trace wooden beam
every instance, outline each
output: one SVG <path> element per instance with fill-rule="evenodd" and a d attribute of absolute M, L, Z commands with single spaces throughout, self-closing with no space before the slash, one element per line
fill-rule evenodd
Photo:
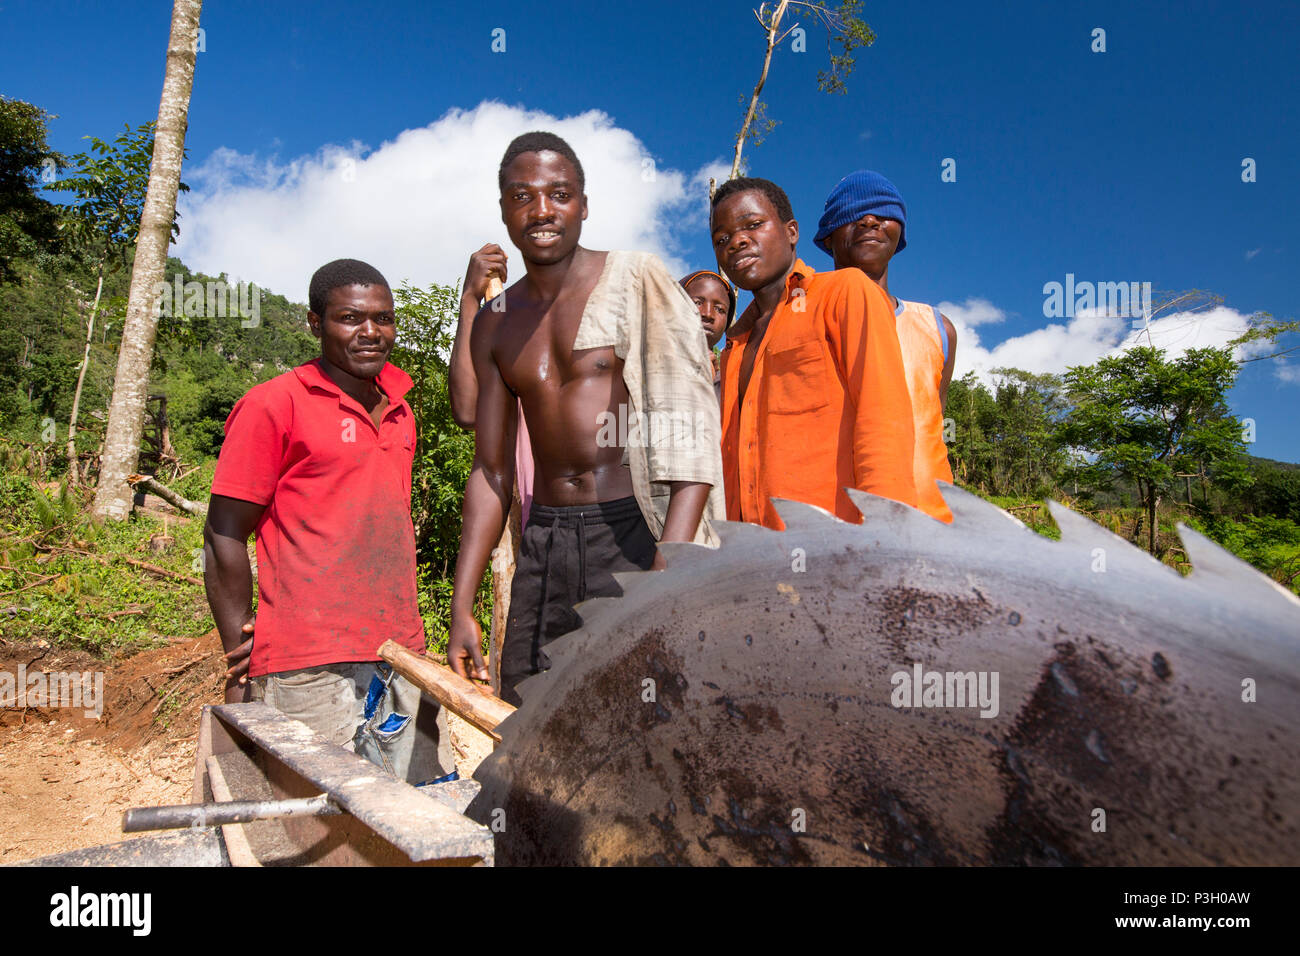
<path fill-rule="evenodd" d="M 490 685 L 493 693 L 499 695 L 501 691 L 501 658 L 507 626 L 513 577 L 516 568 L 518 551 L 521 543 L 521 503 L 517 493 L 513 496 L 507 523 L 497 546 L 491 554 L 493 605 L 489 642 L 488 668 Z"/>
<path fill-rule="evenodd" d="M 498 724 L 515 711 L 514 707 L 441 665 L 424 656 L 416 654 L 392 641 L 386 641 L 377 651 L 378 656 L 387 662 L 399 673 L 433 697 L 440 703 L 499 742 L 501 738 L 496 729 Z"/>

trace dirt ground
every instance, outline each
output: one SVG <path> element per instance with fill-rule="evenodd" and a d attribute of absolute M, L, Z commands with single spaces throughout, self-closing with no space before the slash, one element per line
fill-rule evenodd
<path fill-rule="evenodd" d="M 83 653 L 39 645 L 16 644 L 0 638 L 0 671 L 16 674 L 21 663 L 31 671 L 105 671 L 103 716 L 87 718 L 81 709 L 20 708 L 0 705 L 0 865 L 127 839 L 120 829 L 122 814 L 131 807 L 191 802 L 199 714 L 203 705 L 219 703 L 223 663 L 215 631 L 200 638 L 182 640 L 108 664 Z M 452 715 L 452 738 L 460 774 L 469 775 L 492 749 L 489 738 Z"/>

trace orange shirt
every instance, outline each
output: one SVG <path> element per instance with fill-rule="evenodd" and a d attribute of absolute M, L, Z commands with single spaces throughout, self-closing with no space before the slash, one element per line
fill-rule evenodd
<path fill-rule="evenodd" d="M 784 527 L 769 498 L 788 498 L 819 506 L 846 520 L 858 523 L 860 516 L 843 489 L 849 486 L 916 506 L 913 419 L 892 303 L 872 280 L 856 269 L 817 273 L 799 259 L 787 281 L 786 294 L 773 315 L 757 352 L 743 406 L 738 401 L 740 364 L 750 332 L 729 336 L 723 356 L 723 467 L 728 519 L 761 524 L 778 530 Z"/>
<path fill-rule="evenodd" d="M 953 516 L 936 485 L 936 481 L 952 483 L 953 478 L 943 437 L 943 409 L 940 395 L 945 359 L 945 342 L 940 330 L 938 312 L 932 306 L 900 300 L 896 310 L 898 335 L 903 355 L 907 384 L 914 416 L 915 444 L 914 471 L 919 507 L 929 515 L 950 524 Z"/>

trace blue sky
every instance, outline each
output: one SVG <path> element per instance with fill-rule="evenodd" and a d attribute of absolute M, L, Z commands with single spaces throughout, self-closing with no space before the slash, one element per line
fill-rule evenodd
<path fill-rule="evenodd" d="M 1224 297 L 1227 310 L 1199 323 L 1184 318 L 1170 341 L 1220 342 L 1243 316 L 1260 309 L 1288 319 L 1300 315 L 1297 287 L 1300 130 L 1294 60 L 1300 41 L 1300 5 L 1076 3 L 917 4 L 867 5 L 864 15 L 879 37 L 859 58 L 845 97 L 817 93 L 814 75 L 825 65 L 824 34 L 809 24 L 807 53 L 779 50 L 764 98 L 778 125 L 760 148 L 747 147 L 750 171 L 785 186 L 805 233 L 800 252 L 817 269 L 830 263 L 810 242 L 826 193 L 845 172 L 869 166 L 893 178 L 909 204 L 908 248 L 891 267 L 891 292 L 958 311 L 970 357 L 1048 368 L 1091 359 L 1114 343 L 1115 325 L 1044 318 L 1043 284 L 1054 280 L 1151 281 L 1157 290 L 1208 289 Z M 379 10 L 330 0 L 311 4 L 208 3 L 191 110 L 186 178 L 195 188 L 179 250 L 192 265 L 249 276 L 295 298 L 304 298 L 307 261 L 323 262 L 351 236 L 393 277 L 454 282 L 473 248 L 505 238 L 483 176 L 461 177 L 441 157 L 421 185 L 410 168 L 421 151 L 474 152 L 474 168 L 490 172 L 516 124 L 538 113 L 565 120 L 592 115 L 587 163 L 595 237 L 645 244 L 684 268 L 712 265 L 697 176 L 728 158 L 741 107 L 760 66 L 762 38 L 747 2 L 655 5 L 651 14 L 630 5 L 562 3 L 431 6 L 394 2 Z M 66 152 L 156 115 L 171 3 L 42 3 L 0 2 L 7 43 L 0 69 L 0 90 L 55 112 L 52 145 Z M 1299 460 L 1300 357 L 1248 364 L 1232 397 L 1234 412 L 1257 422 L 1256 455 Z M 370 185 L 349 204 L 320 184 L 333 147 L 356 159 Z M 660 179 L 635 197 L 619 177 L 651 157 Z M 506 30 L 506 53 L 491 52 L 491 30 Z M 956 160 L 957 182 L 941 182 L 941 162 Z M 1245 157 L 1255 159 L 1257 182 L 1241 182 Z M 272 210 L 278 219 L 249 223 L 250 209 Z M 1091 52 L 1096 27 L 1105 29 L 1106 52 Z"/>

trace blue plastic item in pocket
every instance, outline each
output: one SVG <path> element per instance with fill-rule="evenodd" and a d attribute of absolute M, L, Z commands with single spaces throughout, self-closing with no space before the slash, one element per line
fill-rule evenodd
<path fill-rule="evenodd" d="M 372 677 L 367 693 L 364 712 L 364 717 L 367 721 L 373 717 L 379 704 L 383 698 L 387 689 L 387 683 L 377 674 Z"/>
<path fill-rule="evenodd" d="M 411 720 L 410 716 L 393 712 L 388 715 L 375 729 L 376 734 L 382 739 L 389 739 L 404 729 Z"/>

